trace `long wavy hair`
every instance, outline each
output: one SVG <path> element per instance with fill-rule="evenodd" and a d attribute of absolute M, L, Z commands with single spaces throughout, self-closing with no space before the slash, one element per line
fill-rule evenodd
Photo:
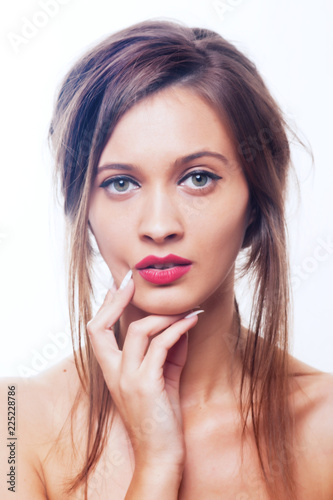
<path fill-rule="evenodd" d="M 85 485 L 85 499 L 87 495 L 88 477 L 94 469 L 105 447 L 112 418 L 112 400 L 88 338 L 86 326 L 92 315 L 93 288 L 92 275 L 94 252 L 88 225 L 89 196 L 100 156 L 116 125 L 126 111 L 143 99 L 170 86 L 179 86 L 190 89 L 206 100 L 227 122 L 248 184 L 254 219 L 247 230 L 243 244 L 246 260 L 243 273 L 252 274 L 253 298 L 247 338 L 242 345 L 242 379 L 239 396 L 243 435 L 250 430 L 254 435 L 260 467 L 269 495 L 276 499 L 295 498 L 292 463 L 293 422 L 288 402 L 288 331 L 289 287 L 285 219 L 284 213 L 288 170 L 290 166 L 290 150 L 287 135 L 289 128 L 278 105 L 272 97 L 253 63 L 233 45 L 212 30 L 186 27 L 175 22 L 153 20 L 137 24 L 110 36 L 86 53 L 67 74 L 58 93 L 49 133 L 55 159 L 57 178 L 60 183 L 68 229 L 68 297 L 74 355 L 78 374 L 89 401 L 86 456 L 84 466 L 71 483 L 70 491 Z M 233 349 L 239 349 L 240 342 L 237 338 Z M 279 475 L 275 473 L 279 463 Z"/>

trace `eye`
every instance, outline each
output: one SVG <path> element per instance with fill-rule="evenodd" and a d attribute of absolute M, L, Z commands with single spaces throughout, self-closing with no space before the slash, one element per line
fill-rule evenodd
<path fill-rule="evenodd" d="M 117 176 L 119 177 L 110 178 L 105 181 L 99 186 L 107 189 L 110 193 L 115 194 L 127 193 L 136 189 L 140 187 L 138 183 L 131 179 L 127 177 L 123 176 Z"/>
<path fill-rule="evenodd" d="M 210 172 L 204 171 L 195 171 L 188 174 L 184 177 L 180 183 L 181 185 L 185 185 L 191 188 L 198 188 L 198 190 L 205 188 L 211 185 L 214 181 L 223 178 L 219 176 Z"/>

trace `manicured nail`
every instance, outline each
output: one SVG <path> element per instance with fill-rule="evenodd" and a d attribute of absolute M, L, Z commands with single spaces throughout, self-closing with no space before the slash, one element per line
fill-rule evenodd
<path fill-rule="evenodd" d="M 127 285 L 129 282 L 132 276 L 132 270 L 129 270 L 125 276 L 119 288 L 119 290 L 123 290 Z"/>
<path fill-rule="evenodd" d="M 185 315 L 184 319 L 187 319 L 199 314 L 204 312 L 204 310 L 196 310 L 198 311 L 194 311 L 190 313 L 186 316 Z"/>

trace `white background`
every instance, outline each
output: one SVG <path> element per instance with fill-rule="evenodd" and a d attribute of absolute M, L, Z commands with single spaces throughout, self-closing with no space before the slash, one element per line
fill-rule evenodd
<path fill-rule="evenodd" d="M 2 4 L 0 16 L 2 57 L 1 98 L 0 237 L 0 328 L 1 334 L 0 375 L 14 376 L 37 372 L 48 367 L 70 351 L 63 270 L 61 210 L 55 209 L 51 179 L 52 166 L 46 139 L 56 88 L 65 72 L 85 49 L 107 34 L 147 18 L 164 17 L 215 30 L 234 43 L 253 60 L 296 131 L 311 144 L 315 160 L 313 167 L 310 158 L 299 147 L 293 151 L 301 194 L 299 199 L 294 184 L 288 212 L 291 264 L 294 287 L 294 336 L 293 355 L 322 370 L 333 372 L 333 331 L 330 314 L 333 301 L 333 245 L 317 253 L 320 241 L 333 241 L 333 217 L 332 106 L 333 73 L 332 68 L 333 31 L 331 27 L 333 15 L 333 2 L 326 0 L 229 0 L 219 1 L 220 9 L 210 0 L 123 0 L 119 2 L 110 0 L 49 0 L 54 5 L 52 17 L 41 8 L 43 1 L 17 0 Z M 27 32 L 27 20 L 41 26 Z M 25 41 L 16 37 L 22 34 L 31 36 Z"/>

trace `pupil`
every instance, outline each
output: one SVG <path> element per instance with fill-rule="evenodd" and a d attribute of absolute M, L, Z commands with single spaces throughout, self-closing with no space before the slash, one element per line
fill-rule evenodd
<path fill-rule="evenodd" d="M 203 174 L 195 174 L 194 179 L 194 184 L 197 185 L 202 186 L 206 184 L 207 180 L 207 176 Z"/>
<path fill-rule="evenodd" d="M 115 182 L 115 187 L 118 191 L 122 191 L 126 190 L 126 183 L 128 183 L 129 182 L 123 179 L 120 179 Z"/>

